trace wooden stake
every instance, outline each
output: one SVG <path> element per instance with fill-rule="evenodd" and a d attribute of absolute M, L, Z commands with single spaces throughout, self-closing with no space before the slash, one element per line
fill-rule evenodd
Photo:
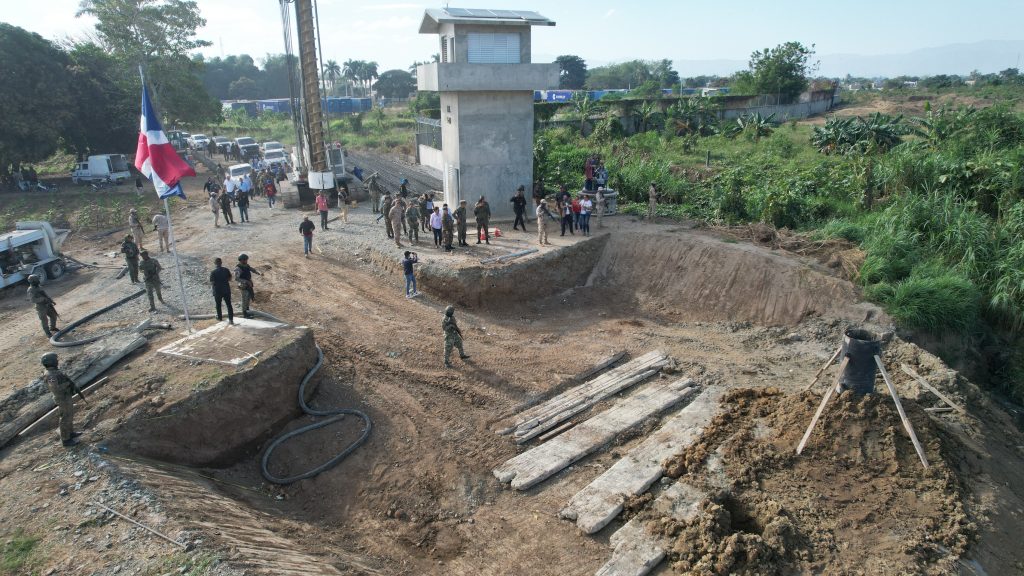
<path fill-rule="evenodd" d="M 132 519 L 106 506 L 97 502 L 93 502 L 93 504 L 127 521 L 152 533 L 161 538 L 181 547 L 186 551 L 190 550 L 188 544 L 179 542 L 161 533 Z"/>
<path fill-rule="evenodd" d="M 923 466 L 927 469 L 929 466 L 926 456 L 922 447 L 903 408 L 896 390 L 890 379 L 888 374 L 880 357 L 876 355 L 874 358 L 876 363 L 880 370 L 886 384 L 893 399 L 900 417 L 907 432 L 922 462 Z"/>
<path fill-rule="evenodd" d="M 913 378 L 922 386 L 937 396 L 949 406 L 966 416 L 967 412 L 965 409 L 954 402 L 930 384 L 921 376 L 915 371 L 907 365 L 901 363 L 901 370 L 905 373 Z"/>
<path fill-rule="evenodd" d="M 833 383 L 826 392 L 809 426 L 796 450 L 798 456 L 802 452 L 812 432 L 829 401 L 836 391 L 840 380 L 849 362 L 849 357 L 844 357 L 839 366 L 839 369 Z"/>
<path fill-rule="evenodd" d="M 812 380 L 804 390 L 804 392 L 809 391 L 828 367 L 830 365 L 834 362 L 841 352 L 842 348 L 842 345 L 840 345 L 826 363 L 821 367 Z"/>

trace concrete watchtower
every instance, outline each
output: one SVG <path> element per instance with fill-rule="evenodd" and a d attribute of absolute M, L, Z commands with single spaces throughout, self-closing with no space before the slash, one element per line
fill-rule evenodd
<path fill-rule="evenodd" d="M 441 62 L 422 65 L 417 68 L 418 90 L 440 91 L 442 153 L 445 202 L 453 209 L 465 198 L 470 211 L 481 194 L 487 198 L 494 218 L 512 217 L 510 200 L 519 184 L 525 186 L 529 199 L 533 174 L 533 90 L 558 88 L 559 64 L 531 64 L 531 25 L 555 26 L 554 22 L 535 12 L 522 11 L 445 8 L 426 10 L 419 31 L 424 34 L 439 34 Z"/>

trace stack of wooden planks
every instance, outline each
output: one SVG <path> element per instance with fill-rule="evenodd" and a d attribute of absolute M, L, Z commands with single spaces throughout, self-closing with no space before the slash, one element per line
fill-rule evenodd
<path fill-rule="evenodd" d="M 567 420 L 606 399 L 639 383 L 655 374 L 668 363 L 668 356 L 662 351 L 653 351 L 613 369 L 517 415 L 510 426 L 499 432 L 505 434 L 511 434 L 517 443 L 522 444 L 554 428 Z"/>
<path fill-rule="evenodd" d="M 609 409 L 587 420 L 547 442 L 510 459 L 493 470 L 493 474 L 502 482 L 510 483 L 512 488 L 519 490 L 528 489 L 613 440 L 618 435 L 684 400 L 696 391 L 694 383 L 689 377 L 677 380 L 652 383 L 627 398 L 622 399 Z"/>

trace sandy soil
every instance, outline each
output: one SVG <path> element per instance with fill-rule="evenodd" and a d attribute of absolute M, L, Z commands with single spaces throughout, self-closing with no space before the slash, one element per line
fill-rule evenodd
<path fill-rule="evenodd" d="M 313 404 L 364 408 L 375 421 L 371 440 L 335 470 L 285 488 L 267 485 L 258 473 L 258 450 L 214 468 L 194 469 L 124 455 L 106 456 L 104 440 L 135 409 L 155 410 L 208 377 L 195 368 L 159 369 L 147 360 L 155 345 L 118 369 L 81 418 L 90 431 L 85 448 L 67 452 L 55 445 L 52 430 L 32 435 L 0 451 L 0 489 L 5 495 L 0 535 L 20 527 L 41 537 L 38 567 L 42 573 L 161 573 L 189 566 L 181 573 L 209 573 L 506 574 L 591 574 L 608 558 L 607 538 L 621 522 L 614 522 L 593 539 L 556 516 L 567 500 L 643 436 L 641 429 L 524 494 L 502 489 L 489 471 L 518 450 L 491 430 L 493 423 L 614 351 L 625 350 L 635 356 L 659 347 L 676 359 L 680 371 L 706 386 L 799 391 L 833 350 L 847 324 L 864 319 L 853 291 L 814 262 L 766 248 L 725 242 L 669 224 L 643 225 L 626 216 L 606 219 L 613 239 L 663 241 L 665 246 L 699 246 L 674 259 L 624 248 L 606 255 L 590 285 L 559 286 L 524 302 L 506 285 L 458 315 L 471 359 L 447 371 L 441 364 L 440 317 L 450 298 L 437 290 L 410 301 L 403 296 L 403 281 L 394 264 L 401 253 L 362 207 L 317 236 L 317 249 L 312 258 L 302 257 L 298 212 L 253 206 L 251 224 L 216 228 L 199 194 L 203 175 L 187 188 L 194 201 L 175 220 L 181 252 L 195 259 L 195 279 L 215 255 L 230 261 L 243 250 L 265 274 L 257 279 L 257 306 L 281 318 L 309 326 L 328 357 Z M 926 479 L 915 469 L 897 429 L 885 437 L 899 446 L 900 467 L 887 468 L 891 450 L 864 454 L 860 463 L 839 453 L 834 460 L 848 469 L 869 462 L 862 472 L 890 486 L 886 499 L 810 521 L 816 538 L 800 544 L 808 559 L 772 565 L 793 574 L 849 567 L 851 573 L 893 573 L 932 565 L 937 574 L 956 564 L 961 550 L 991 574 L 1013 573 L 1022 557 L 1004 545 L 1008 529 L 1021 526 L 1020 463 L 1023 441 L 968 383 L 954 381 L 946 390 L 981 413 L 976 420 L 913 411 L 941 468 L 935 509 L 910 497 Z M 46 348 L 32 311 L 11 296 L 0 301 L 0 317 L 9 335 L 0 342 L 2 392 L 25 385 L 37 371 L 37 354 Z M 905 507 L 929 519 L 939 509 L 978 527 L 943 532 L 950 542 L 923 544 L 908 551 L 892 545 L 893 564 L 864 562 L 894 526 L 872 518 L 866 509 L 883 505 L 897 517 Z M 49 289 L 69 315 L 117 299 L 111 270 L 79 272 Z M 534 235 L 510 232 L 503 238 L 451 256 L 421 245 L 425 276 L 474 265 L 479 259 L 527 247 Z M 291 471 L 325 459 L 358 430 L 345 424 L 294 440 L 275 465 Z M 187 554 L 101 514 L 87 503 L 102 496 L 169 533 L 200 545 Z M 697 280 L 681 295 L 674 294 L 671 267 L 693 267 L 703 260 L 707 270 L 722 270 L 713 306 L 704 306 Z M 791 471 L 781 466 L 764 477 L 779 486 L 744 485 L 789 510 L 799 509 L 774 494 L 794 489 Z M 73 242 L 70 250 L 94 260 L 114 248 L 113 238 Z M 789 435 L 814 399 L 805 395 L 780 425 Z M 820 483 L 807 485 L 827 507 L 843 497 L 837 485 L 828 490 Z M 792 290 L 829 297 L 830 305 L 772 289 L 780 277 Z M 909 346 L 923 371 L 942 375 L 941 363 Z M 965 443 L 1001 445 L 998 459 L 986 446 L 967 458 Z M 531 283 L 530 267 L 520 267 L 508 283 Z M 684 572 L 681 552 L 660 573 Z M 649 274 L 634 294 L 628 280 L 643 274 L 646 257 Z M 914 398 L 925 395 L 902 378 L 901 391 Z M 738 312 L 725 305 L 727 291 L 744 304 Z M 156 334 L 154 345 L 177 337 L 177 332 Z M 212 302 L 199 300 L 192 309 L 212 312 Z M 554 237 L 557 246 L 570 246 L 581 239 Z M 878 431 L 892 430 L 891 414 L 886 413 Z M 820 547 L 841 540 L 842 554 Z M 85 543 L 91 545 L 65 550 L 63 542 Z M 761 401 L 767 406 L 780 398 L 769 393 Z M 791 438 L 776 438 L 780 451 Z"/>

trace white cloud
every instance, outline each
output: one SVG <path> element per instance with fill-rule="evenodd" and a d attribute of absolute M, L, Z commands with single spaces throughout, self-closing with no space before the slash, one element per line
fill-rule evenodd
<path fill-rule="evenodd" d="M 606 19 L 611 18 L 609 17 L 613 16 L 616 11 L 615 9 L 609 9 L 605 14 L 603 18 Z"/>

